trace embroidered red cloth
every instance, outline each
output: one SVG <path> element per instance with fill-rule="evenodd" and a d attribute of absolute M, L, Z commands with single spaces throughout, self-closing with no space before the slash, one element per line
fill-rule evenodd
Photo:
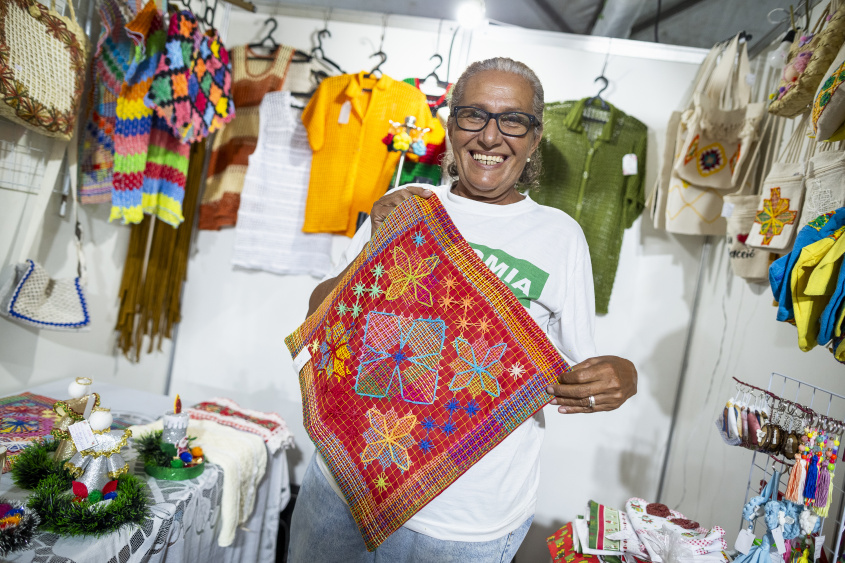
<path fill-rule="evenodd" d="M 300 369 L 305 427 L 341 489 L 369 550 L 373 549 L 550 400 L 544 389 L 570 368 L 506 284 L 487 268 L 459 233 L 437 197 L 407 199 L 390 214 L 326 300 L 285 342 Z"/>

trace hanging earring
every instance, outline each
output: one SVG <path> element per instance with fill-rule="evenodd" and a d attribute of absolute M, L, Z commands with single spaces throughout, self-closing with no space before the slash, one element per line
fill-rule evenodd
<path fill-rule="evenodd" d="M 760 429 L 758 414 L 758 405 L 756 404 L 749 407 L 747 413 L 748 435 L 748 448 L 754 450 L 758 450 L 759 443 L 757 433 Z M 759 402 L 759 396 L 756 401 Z"/>
<path fill-rule="evenodd" d="M 800 438 L 793 430 L 795 419 L 794 414 L 794 410 L 790 409 L 789 416 L 789 422 L 786 436 L 784 439 L 781 451 L 782 455 L 788 459 L 793 459 L 798 452 L 798 447 L 800 443 Z"/>

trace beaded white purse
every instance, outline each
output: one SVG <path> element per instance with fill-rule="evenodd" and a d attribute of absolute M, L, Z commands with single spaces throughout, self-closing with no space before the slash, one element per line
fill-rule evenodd
<path fill-rule="evenodd" d="M 46 167 L 40 191 L 27 230 L 20 247 L 19 262 L 9 265 L 0 272 L 0 314 L 12 320 L 38 328 L 62 331 L 82 331 L 90 329 L 90 319 L 85 292 L 86 280 L 86 271 L 81 238 L 81 226 L 78 220 L 78 208 L 76 188 L 76 143 L 71 141 L 68 153 L 73 213 L 72 219 L 75 226 L 75 242 L 77 258 L 77 277 L 54 280 L 40 263 L 26 257 L 42 218 L 60 170 L 64 153 L 68 146 L 68 142 L 56 141 Z"/>

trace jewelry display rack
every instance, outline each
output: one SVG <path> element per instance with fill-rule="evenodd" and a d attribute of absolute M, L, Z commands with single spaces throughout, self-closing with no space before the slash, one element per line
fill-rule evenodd
<path fill-rule="evenodd" d="M 770 377 L 768 391 L 781 397 L 806 406 L 820 414 L 840 420 L 845 420 L 845 396 L 825 390 L 788 376 L 773 372 Z M 820 535 L 825 537 L 825 544 L 834 546 L 832 556 L 827 559 L 831 563 L 836 563 L 842 546 L 842 535 L 845 528 L 845 468 L 837 467 L 834 476 L 833 492 L 830 497 L 831 504 L 836 500 L 838 504 L 832 504 L 828 518 L 822 520 Z M 743 506 L 751 497 L 759 494 L 759 483 L 768 480 L 773 474 L 776 464 L 782 465 L 778 488 L 779 492 L 784 493 L 787 485 L 790 465 L 766 453 L 754 452 L 751 463 Z M 746 527 L 746 522 L 743 518 L 740 523 L 740 528 Z M 835 542 L 829 542 L 831 534 L 835 534 Z"/>

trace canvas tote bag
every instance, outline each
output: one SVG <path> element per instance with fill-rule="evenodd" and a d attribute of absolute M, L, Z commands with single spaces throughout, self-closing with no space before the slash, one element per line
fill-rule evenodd
<path fill-rule="evenodd" d="M 789 252 L 799 220 L 804 193 L 805 175 L 809 158 L 814 154 L 817 143 L 807 139 L 806 133 L 809 120 L 809 112 L 797 125 L 781 158 L 773 166 L 763 183 L 755 220 L 747 240 L 749 246 L 782 254 Z"/>
<path fill-rule="evenodd" d="M 53 145 L 45 170 L 40 191 L 36 199 L 34 208 L 20 246 L 20 250 L 14 262 L 0 272 L 0 314 L 14 321 L 37 328 L 61 331 L 82 331 L 90 329 L 90 318 L 85 290 L 87 279 L 82 244 L 81 226 L 78 220 L 77 183 L 77 152 L 75 140 L 68 142 L 56 140 Z M 28 257 L 37 231 L 42 221 L 47 204 L 58 176 L 66 148 L 68 153 L 72 197 L 73 221 L 75 233 L 75 246 L 77 261 L 77 277 L 53 279 L 40 263 Z"/>
<path fill-rule="evenodd" d="M 815 96 L 812 107 L 812 120 L 816 141 L 839 141 L 845 139 L 845 89 L 839 89 L 845 80 L 845 45 L 843 45 L 824 77 Z"/>
<path fill-rule="evenodd" d="M 783 134 L 784 120 L 769 116 L 765 120 L 764 130 L 760 140 L 761 146 L 766 146 L 765 150 L 757 151 L 749 164 L 749 168 L 739 192 L 725 196 L 725 207 L 728 254 L 732 271 L 737 276 L 751 282 L 767 282 L 769 266 L 773 256 L 770 252 L 747 246 L 747 239 L 755 220 L 759 201 L 759 176 L 767 173 L 772 164 L 777 143 Z"/>
<path fill-rule="evenodd" d="M 724 190 L 732 190 L 739 187 L 739 180 L 746 160 L 751 157 L 750 150 L 766 107 L 761 103 L 750 104 L 749 66 L 746 43 L 739 44 L 739 34 L 730 41 L 703 92 L 696 92 L 693 97 L 694 109 L 684 113 L 682 120 L 686 127 L 686 138 L 674 165 L 675 171 L 681 180 L 701 188 L 714 188 Z"/>
<path fill-rule="evenodd" d="M 68 140 L 72 137 L 82 97 L 86 72 L 86 57 L 87 40 L 84 32 L 77 22 L 72 1 L 67 2 L 71 18 L 63 17 L 55 11 L 55 2 L 51 0 L 49 9 L 35 0 L 0 0 L 0 116 L 47 136 Z"/>
<path fill-rule="evenodd" d="M 805 191 L 800 220 L 797 227 L 797 232 L 819 216 L 845 206 L 845 152 L 841 148 L 841 144 L 824 143 L 819 148 L 819 152 L 810 158 L 807 168 L 805 180 Z"/>

